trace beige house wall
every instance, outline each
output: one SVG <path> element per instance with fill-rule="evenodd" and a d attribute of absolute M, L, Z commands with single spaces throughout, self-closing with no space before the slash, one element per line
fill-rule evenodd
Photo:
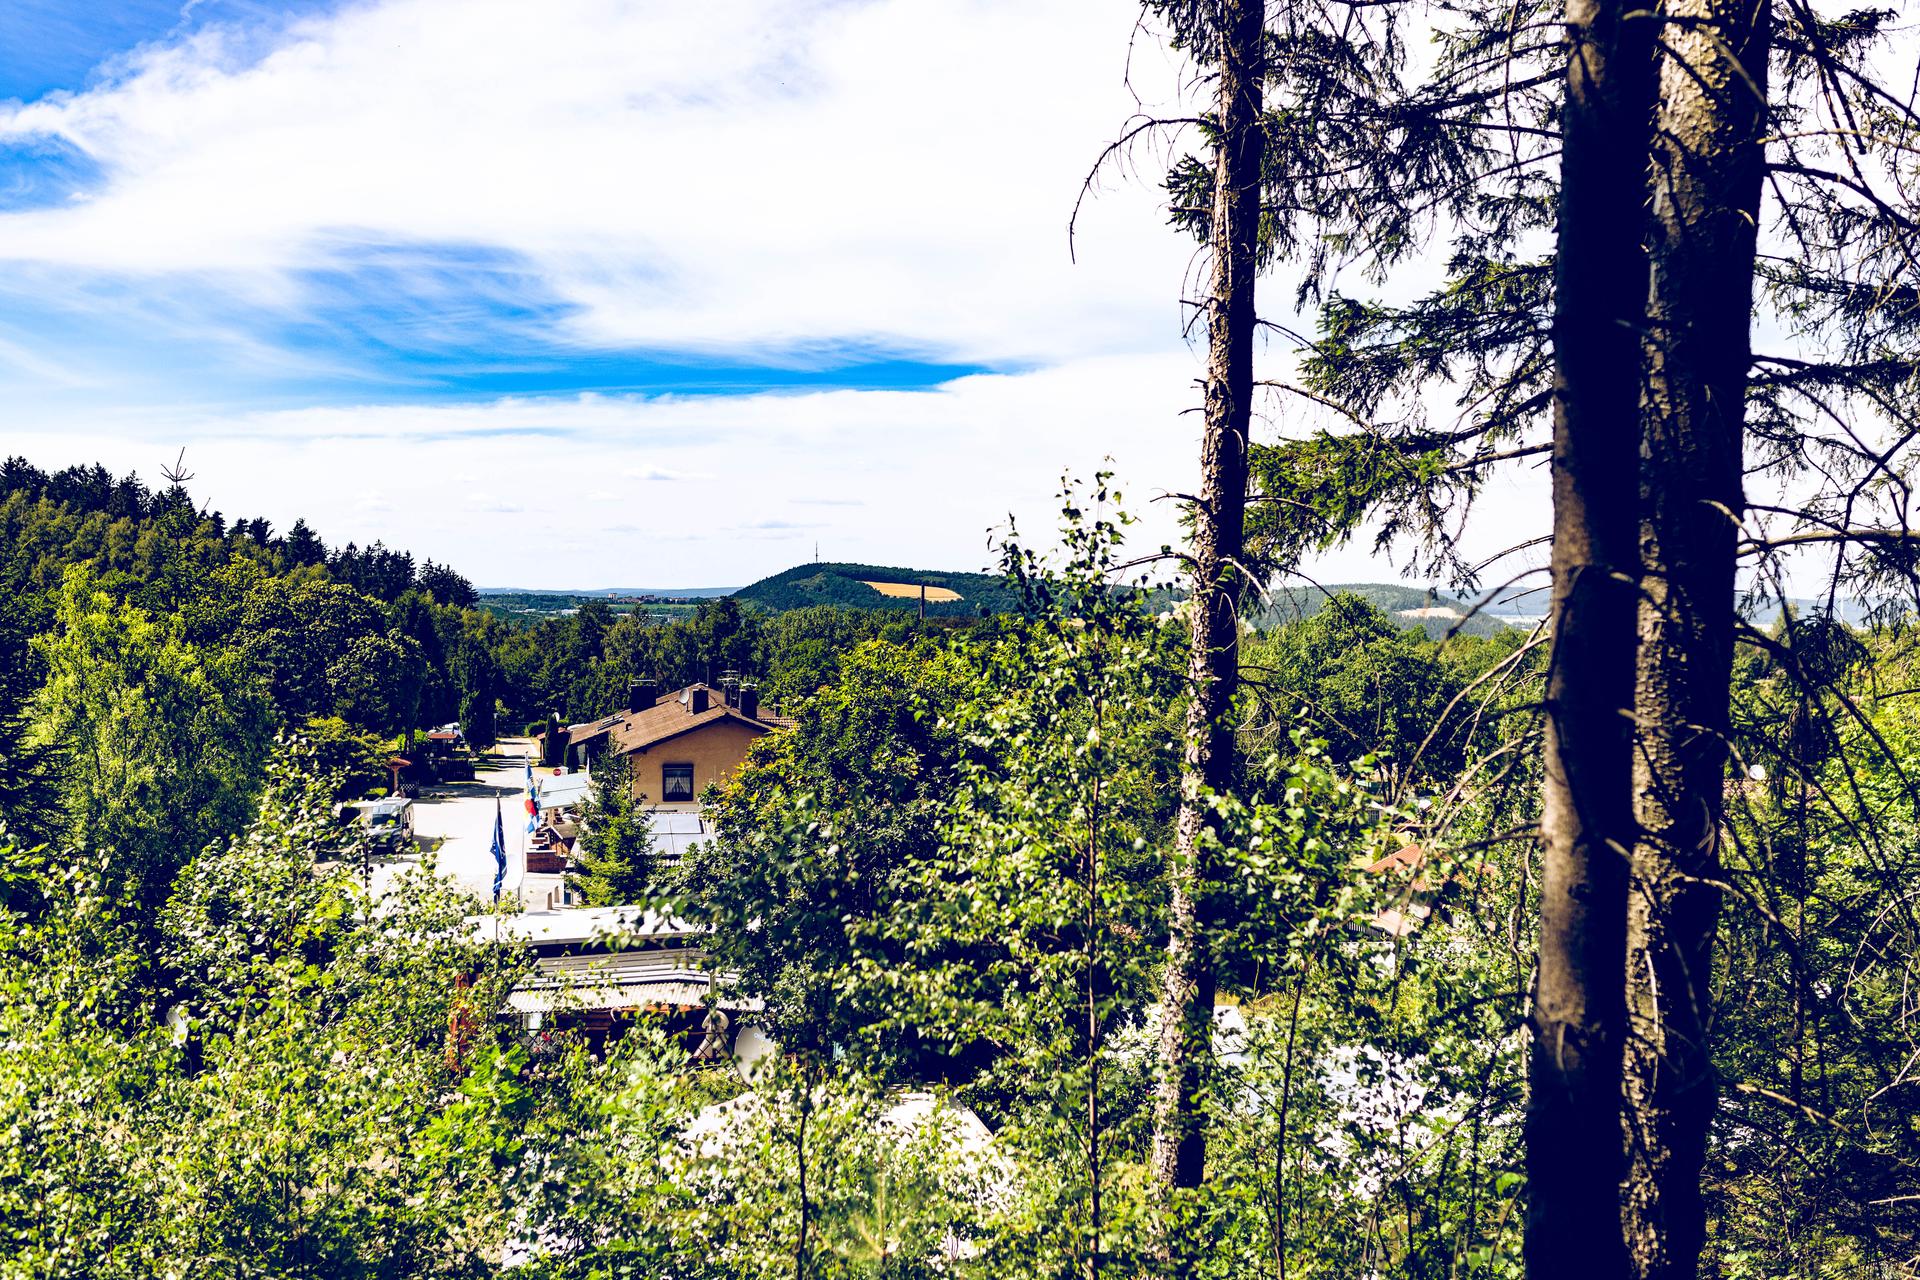
<path fill-rule="evenodd" d="M 732 716 L 717 719 L 691 731 L 629 755 L 636 796 L 655 806 L 671 809 L 697 809 L 697 798 L 710 784 L 722 782 L 741 766 L 752 743 L 766 731 L 752 728 Z M 661 804 L 664 764 L 692 764 L 695 804 Z"/>

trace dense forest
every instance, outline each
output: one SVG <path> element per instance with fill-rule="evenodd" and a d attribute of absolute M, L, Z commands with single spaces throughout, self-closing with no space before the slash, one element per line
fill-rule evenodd
<path fill-rule="evenodd" d="M 1163 871 L 1144 850 L 1170 820 L 1169 704 L 1182 630 L 1161 594 L 1117 588 L 1083 563 L 1008 568 L 1015 613 L 957 621 L 818 606 L 769 615 L 721 598 L 666 626 L 589 601 L 571 615 L 511 628 L 475 610 L 459 575 L 384 548 L 331 550 L 302 524 L 285 538 L 94 469 L 48 475 L 10 462 L 4 536 L 19 609 L 8 655 L 7 952 L 23 963 L 3 1005 L 14 1037 L 2 1105 L 59 1146 L 17 1151 L 0 1204 L 15 1260 L 44 1272 L 113 1247 L 120 1274 L 147 1274 L 170 1257 L 259 1258 L 275 1273 L 458 1273 L 533 1221 L 559 1235 L 606 1229 L 653 1241 L 644 1274 L 667 1258 L 692 1266 L 718 1209 L 689 1188 L 620 1195 L 634 1123 L 681 1122 L 743 1087 L 730 1076 L 687 1069 L 684 1047 L 636 1031 L 605 1061 L 500 1028 L 469 1062 L 447 1041 L 448 1020 L 502 998 L 530 961 L 447 931 L 471 907 L 424 872 L 374 917 L 357 905 L 352 829 L 329 819 L 353 741 L 384 740 L 454 709 L 478 736 L 470 682 L 484 678 L 503 714 L 543 705 L 583 717 L 618 702 L 635 675 L 750 672 L 798 721 L 764 743 L 712 812 L 723 836 L 677 867 L 601 856 L 635 834 L 625 787 L 599 785 L 585 878 L 597 901 L 666 901 L 719 925 L 714 951 L 756 992 L 793 1072 L 764 1078 L 767 1195 L 782 1196 L 784 1124 L 819 1124 L 808 1175 L 840 1183 L 841 1220 L 820 1203 L 820 1232 L 857 1231 L 862 1180 L 898 1178 L 927 1220 L 1006 1250 L 1073 1253 L 1085 1224 L 1067 1205 L 1023 1202 L 988 1220 L 942 1147 L 897 1152 L 862 1119 L 877 1091 L 936 1079 L 963 1091 L 1048 1198 L 1072 1196 L 1082 1174 L 1061 1143 L 1086 1047 L 1030 1039 L 1072 1009 L 1072 989 L 1016 994 L 1043 972 L 1066 979 L 1096 940 L 1058 934 L 1055 913 L 1081 900 L 1071 831 L 1012 856 L 1019 813 L 1042 824 L 1109 773 L 1115 880 L 1087 890 L 1129 924 L 1103 1002 L 1130 1023 L 1161 936 Z M 1297 785 L 1326 803 L 1290 840 L 1321 831 L 1328 857 L 1394 842 L 1374 811 L 1393 792 L 1422 795 L 1507 734 L 1501 722 L 1447 716 L 1474 681 L 1531 660 L 1524 632 L 1430 640 L 1350 594 L 1249 645 L 1248 741 L 1269 758 L 1250 822 Z M 1140 1132 L 1141 1057 L 1116 1054 L 1109 1143 Z M 1090 710 L 1124 725 L 1078 775 L 1057 776 L 1058 745 L 1086 732 Z M 1249 1011 L 1271 1002 L 1277 960 L 1247 952 Z M 1011 894 L 1000 911 L 953 911 L 984 874 Z M 778 1199 L 724 1229 L 782 1241 Z M 555 1201 L 554 1170 L 527 1162 L 536 1147 L 583 1191 Z M 286 1186 L 333 1186 L 325 1203 L 288 1205 Z M 404 1162 L 353 1172 L 387 1143 L 404 1141 Z M 140 1232 L 126 1221 L 138 1202 L 170 1206 Z M 1417 760 L 1367 755 L 1384 742 L 1418 743 Z M 343 1052 L 365 1072 L 343 1080 L 323 1065 Z M 76 998 L 89 1011 L 79 1022 L 47 1011 Z M 69 967 L 84 955 L 113 961 L 90 977 Z M 822 1086 L 828 1057 L 858 1070 Z M 818 819 L 834 824 L 830 845 L 808 836 Z M 1249 929 L 1274 909 L 1249 899 Z"/>
<path fill-rule="evenodd" d="M 1920 1274 L 1920 649 L 1920 533 L 1908 522 L 1920 371 L 1910 14 L 1712 0 L 1550 5 L 1149 1 L 1132 33 L 1187 60 L 1199 114 L 1130 120 L 1087 182 L 1154 164 L 1174 228 L 1197 244 L 1189 332 L 1201 359 L 1198 471 L 1179 548 L 1132 546 L 1128 503 L 1105 472 L 1062 487 L 1057 543 L 1003 542 L 1002 610 L 841 609 L 851 578 L 789 584 L 831 598 L 773 615 L 718 598 L 669 623 L 597 603 L 521 626 L 484 612 L 453 569 L 206 510 L 183 487 L 6 463 L 0 529 L 8 593 L 0 676 L 0 1274 L 566 1277 L 1285 1276 L 1816 1279 Z M 669 921 L 698 933 L 707 1018 L 723 994 L 779 1047 L 748 1072 L 652 1019 L 607 1042 L 531 1024 L 512 1003 L 536 959 L 425 864 L 378 900 L 349 873 L 361 835 L 331 812 L 356 759 L 423 725 L 458 719 L 477 743 L 550 714 L 583 718 L 620 705 L 632 681 L 752 678 L 788 718 L 706 802 L 711 837 L 665 859 L 618 773 L 601 771 L 579 825 L 594 900 L 648 913 L 637 964 Z M 1460 595 L 1541 588 L 1539 626 L 1410 629 L 1353 593 L 1311 593 L 1312 557 L 1357 538 Z M 1492 557 L 1467 550 L 1495 478 L 1523 465 L 1550 470 L 1551 524 Z"/>
<path fill-rule="evenodd" d="M 166 642 L 171 659 L 214 681 L 235 712 L 207 711 L 239 735 L 229 747 L 236 757 L 258 757 L 260 737 L 288 728 L 332 740 L 347 735 L 388 739 L 420 728 L 458 722 L 477 746 L 550 713 L 569 721 L 595 717 L 619 706 L 631 681 L 642 678 L 672 686 L 733 674 L 760 682 L 773 702 L 807 693 L 830 673 L 837 654 L 862 637 L 902 633 L 907 623 L 869 610 L 817 606 L 771 615 L 724 596 L 701 601 L 663 622 L 650 607 L 589 599 L 518 626 L 484 607 L 468 580 L 452 569 L 379 544 L 330 546 L 302 520 L 281 534 L 263 519 L 235 518 L 198 506 L 179 483 L 154 491 L 133 475 L 117 478 L 98 465 L 46 474 L 17 456 L 0 465 L 0 573 L 13 604 L 7 614 L 7 690 L 17 723 L 54 662 L 94 663 L 135 634 Z M 63 719 L 45 733 L 63 750 L 110 726 Z M 41 633 L 89 651 L 30 642 Z M 15 749 L 6 759 L 23 763 L 31 753 Z"/>

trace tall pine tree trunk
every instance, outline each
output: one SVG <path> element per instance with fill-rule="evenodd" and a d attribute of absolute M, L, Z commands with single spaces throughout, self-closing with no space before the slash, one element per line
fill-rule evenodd
<path fill-rule="evenodd" d="M 1624 1057 L 1627 1167 L 1621 1215 L 1633 1270 L 1643 1280 L 1691 1280 L 1705 1234 L 1699 1176 L 1716 1093 L 1709 1048 L 1713 944 L 1718 918 L 1719 853 L 1735 610 L 1736 522 L 1742 509 L 1742 451 L 1758 209 L 1762 182 L 1769 13 L 1766 0 L 1677 0 L 1665 9 L 1654 171 L 1641 546 L 1643 586 L 1636 698 L 1639 728 L 1633 785 L 1639 836 L 1631 865 L 1626 970 L 1631 1030 Z"/>
<path fill-rule="evenodd" d="M 1553 645 L 1548 674 L 1540 897 L 1540 961 L 1532 1005 L 1532 1060 L 1526 1117 L 1526 1270 L 1533 1276 L 1620 1276 L 1626 1260 L 1620 1244 L 1620 1051 L 1626 1037 L 1626 993 L 1619 980 L 1626 951 L 1626 862 L 1635 834 L 1630 790 L 1640 488 L 1640 374 L 1647 294 L 1645 195 L 1653 113 L 1653 25 L 1625 0 L 1573 0 L 1567 9 L 1569 52 L 1553 312 Z"/>
<path fill-rule="evenodd" d="M 1628 0 L 1572 0 L 1567 11 L 1569 46 L 1553 331 L 1556 366 L 1553 464 L 1552 655 L 1548 676 L 1542 824 L 1543 867 L 1527 1132 L 1529 1203 L 1524 1255 L 1530 1276 L 1620 1276 L 1624 1271 L 1617 1198 L 1623 1167 L 1620 1139 L 1620 1061 L 1627 1020 L 1623 986 L 1628 852 L 1635 842 L 1630 787 L 1637 592 L 1641 360 L 1648 282 L 1645 197 L 1653 111 L 1653 29 Z"/>
<path fill-rule="evenodd" d="M 1170 908 L 1170 933 L 1160 1009 L 1159 1078 L 1155 1095 L 1152 1170 L 1163 1208 L 1172 1212 L 1180 1190 L 1198 1187 L 1204 1172 L 1205 1133 L 1197 1099 L 1204 1082 L 1216 985 L 1205 899 L 1210 876 L 1202 836 L 1210 821 L 1206 792 L 1227 790 L 1234 777 L 1235 746 L 1232 713 L 1238 682 L 1239 603 L 1245 585 L 1242 567 L 1255 315 L 1254 295 L 1264 142 L 1261 124 L 1265 0 L 1220 0 L 1216 20 L 1218 91 L 1211 238 L 1213 267 L 1208 309 L 1208 357 L 1201 487 L 1194 515 L 1189 692 Z"/>

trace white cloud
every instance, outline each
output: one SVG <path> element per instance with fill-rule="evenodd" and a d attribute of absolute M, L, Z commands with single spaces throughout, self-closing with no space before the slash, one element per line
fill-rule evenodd
<path fill-rule="evenodd" d="M 836 391 L 701 398 L 578 396 L 462 405 L 333 407 L 223 414 L 184 412 L 132 429 L 120 424 L 86 434 L 56 428 L 10 433 L 9 446 L 50 467 L 97 458 L 117 470 L 153 471 L 185 443 L 197 495 L 229 514 L 264 515 L 283 528 L 302 515 L 329 540 L 385 541 L 455 565 L 483 582 L 682 585 L 743 583 L 811 557 L 815 540 L 827 558 L 978 569 L 990 561 L 987 533 L 1014 512 L 1030 534 L 1050 536 L 1060 473 L 1091 473 L 1109 451 L 1122 474 L 1163 483 L 1192 469 L 1194 417 L 1180 417 L 1193 364 L 1185 352 L 1147 359 L 1108 358 L 1030 374 L 965 378 L 933 392 Z M 1171 512 L 1140 488 L 1130 505 L 1156 520 L 1155 540 L 1172 535 Z M 608 479 L 655 468 L 684 477 L 672 484 Z"/>
<path fill-rule="evenodd" d="M 202 404 L 18 401 L 7 446 L 47 466 L 93 460 L 146 471 L 187 442 L 202 496 L 229 513 L 307 520 L 331 540 L 404 546 L 494 584 L 695 586 L 743 583 L 812 557 L 972 569 L 992 562 L 987 532 L 1015 516 L 1028 540 L 1051 539 L 1060 474 L 1088 475 L 1111 456 L 1146 549 L 1179 536 L 1172 504 L 1154 495 L 1190 489 L 1197 451 L 1196 362 L 1181 343 L 1179 298 L 1195 264 L 1194 247 L 1165 226 L 1156 182 L 1167 156 L 1143 145 L 1130 181 L 1110 180 L 1080 218 L 1079 265 L 1068 262 L 1065 223 L 1088 166 L 1136 109 L 1177 106 L 1177 66 L 1150 38 L 1132 44 L 1132 10 L 1103 0 L 702 0 L 554 0 L 389 0 L 298 23 L 266 56 L 218 29 L 138 54 L 99 88 L 0 112 L 0 131 L 61 133 L 101 162 L 110 180 L 84 202 L 0 218 L 0 270 L 49 297 L 249 347 L 249 363 L 289 380 L 339 375 L 322 352 L 290 351 L 192 299 L 220 296 L 301 316 L 300 271 L 339 266 L 370 245 L 452 245 L 508 254 L 573 311 L 559 322 L 575 343 L 734 351 L 791 362 L 822 342 L 872 340 L 924 356 L 1005 363 L 1028 371 L 962 379 L 930 392 L 836 391 L 716 396 L 527 395 L 458 403 L 219 407 L 219 386 L 193 389 Z M 1356 545 L 1325 559 L 1324 580 L 1387 577 Z M 1489 551 L 1539 509 L 1519 494 L 1487 520 Z M 40 362 L 42 380 L 74 382 L 57 356 L 0 346 L 0 365 Z M 410 320 L 432 328 L 434 293 L 425 289 Z"/>
<path fill-rule="evenodd" d="M 989 535 L 1014 517 L 1026 542 L 1052 546 L 1061 476 L 1112 469 L 1127 508 L 1142 519 L 1130 541 L 1142 553 L 1179 537 L 1175 506 L 1161 495 L 1193 488 L 1199 416 L 1189 413 L 1196 362 L 1188 352 L 1156 356 L 1096 358 L 1025 374 L 969 376 L 932 391 L 831 391 L 720 397 L 575 397 L 506 399 L 468 405 L 334 407 L 224 414 L 181 413 L 138 432 L 24 431 L 8 444 L 48 467 L 98 459 L 117 470 L 139 467 L 150 476 L 184 442 L 199 497 L 231 515 L 265 515 L 283 529 L 302 516 L 331 541 L 384 541 L 450 563 L 482 583 L 563 586 L 736 586 L 812 558 L 816 541 L 824 559 L 972 570 L 993 564 Z M 1469 546 L 1492 551 L 1530 535 L 1544 507 L 1538 479 L 1527 475 L 1492 491 Z M 1358 543 L 1320 560 L 1313 570 L 1321 581 L 1376 580 L 1393 575 Z M 684 477 L 673 484 L 608 479 L 658 468 Z"/>
<path fill-rule="evenodd" d="M 872 338 L 966 359 L 1031 361 L 1164 346 L 1178 330 L 1176 293 L 1192 248 L 1163 225 L 1151 161 L 1141 183 L 1115 185 L 1082 218 L 1081 266 L 1068 263 L 1065 221 L 1086 168 L 1137 105 L 1125 84 L 1131 16 L 1103 0 L 905 0 L 812 4 L 794 0 L 577 0 L 532 6 L 513 0 L 393 0 L 295 24 L 281 46 L 250 62 L 248 37 L 214 28 L 183 44 L 145 50 L 104 87 L 29 104 L 0 116 L 0 133 L 59 133 L 102 162 L 111 181 L 88 201 L 6 217 L 0 259 L 137 275 L 184 273 L 257 304 L 298 307 L 294 270 L 327 265 L 359 245 L 420 242 L 486 246 L 526 256 L 538 280 L 581 309 L 566 324 L 579 342 L 712 349 Z M 1171 100 L 1176 82 L 1171 58 L 1143 40 L 1131 56 L 1134 88 Z"/>

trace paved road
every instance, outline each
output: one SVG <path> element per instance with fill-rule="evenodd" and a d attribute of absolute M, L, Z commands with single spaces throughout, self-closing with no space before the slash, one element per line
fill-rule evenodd
<path fill-rule="evenodd" d="M 507 867 L 502 888 L 503 899 L 516 893 L 523 873 L 526 836 L 525 766 L 533 751 L 532 741 L 525 738 L 500 739 L 491 753 L 481 756 L 474 783 L 449 783 L 427 789 L 414 803 L 415 831 L 422 853 L 432 851 L 438 870 L 484 903 L 491 901 L 496 866 L 491 851 L 497 801 L 504 826 Z M 372 888 L 381 895 L 404 869 L 420 862 L 421 857 L 405 856 L 376 863 L 372 873 Z"/>

